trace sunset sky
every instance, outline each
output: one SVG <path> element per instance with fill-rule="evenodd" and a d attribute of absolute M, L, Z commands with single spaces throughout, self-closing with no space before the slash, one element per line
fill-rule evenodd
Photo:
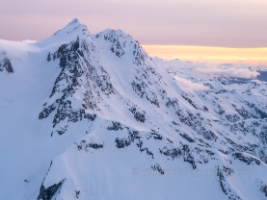
<path fill-rule="evenodd" d="M 249 64 L 255 66 L 261 65 L 267 66 L 267 48 L 230 48 L 198 46 L 189 46 L 167 45 L 143 45 L 146 51 L 152 56 L 157 56 L 164 59 L 169 60 L 175 59 L 177 58 L 185 61 L 200 62 L 226 63 L 243 64 Z"/>
<path fill-rule="evenodd" d="M 77 1 L 71 0 L 0 0 L 0 38 L 11 40 L 23 40 L 27 39 L 36 40 L 42 40 L 64 26 L 75 17 L 88 26 L 88 30 L 92 33 L 97 33 L 107 28 L 120 29 L 129 34 L 146 48 L 150 54 L 157 55 L 167 58 L 176 57 L 191 58 L 204 58 L 206 54 L 215 59 L 223 59 L 231 54 L 235 59 L 256 60 L 267 63 L 265 56 L 267 52 L 266 48 L 267 46 L 267 0 L 226 0 L 222 1 L 216 0 L 105 0 L 81 0 Z M 201 49 L 200 47 L 216 47 L 216 49 L 208 48 Z M 237 50 L 231 50 L 228 48 L 234 48 Z M 222 49 L 217 47 L 228 47 Z M 211 54 L 216 51 L 215 55 Z"/>

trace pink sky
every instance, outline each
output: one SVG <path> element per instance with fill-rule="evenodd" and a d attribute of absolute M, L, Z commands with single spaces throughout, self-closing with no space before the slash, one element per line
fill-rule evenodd
<path fill-rule="evenodd" d="M 172 45 L 213 46 L 222 47 L 267 47 L 267 0 L 156 0 L 37 0 L 0 0 L 0 25 L 1 29 L 0 34 L 0 39 L 19 40 L 29 39 L 36 40 L 42 40 L 62 28 L 75 17 L 88 26 L 88 30 L 92 33 L 96 33 L 107 28 L 120 29 L 129 34 L 143 44 Z"/>

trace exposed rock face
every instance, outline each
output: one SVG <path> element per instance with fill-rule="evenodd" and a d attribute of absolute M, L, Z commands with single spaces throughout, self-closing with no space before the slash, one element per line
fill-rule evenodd
<path fill-rule="evenodd" d="M 90 53 L 89 49 L 89 45 L 86 40 L 80 40 L 79 36 L 77 39 L 67 44 L 63 44 L 57 51 L 52 54 L 54 59 L 54 60 L 59 59 L 59 64 L 62 70 L 57 78 L 49 98 L 52 99 L 57 99 L 51 104 L 45 105 L 42 112 L 39 115 L 39 120 L 48 117 L 56 109 L 56 114 L 54 115 L 53 126 L 54 127 L 61 121 L 66 119 L 70 122 L 76 122 L 83 119 L 88 119 L 92 121 L 95 119 L 96 115 L 85 112 L 87 109 L 94 113 L 94 110 L 99 110 L 96 103 L 101 97 L 99 92 L 101 91 L 104 95 L 108 96 L 114 93 L 113 86 L 109 80 L 110 78 L 106 71 L 100 67 L 97 69 L 90 61 L 89 57 Z M 73 109 L 72 104 L 74 93 L 80 90 L 84 90 L 83 98 L 79 109 Z"/>
<path fill-rule="evenodd" d="M 58 183 L 48 187 L 49 188 L 45 188 L 43 185 L 41 186 L 39 196 L 38 195 L 37 200 L 51 200 L 53 197 L 58 191 L 62 185 L 64 181 L 62 181 Z"/>
<path fill-rule="evenodd" d="M 12 64 L 10 60 L 6 55 L 6 53 L 2 53 L 2 55 L 0 55 L 0 72 L 1 72 L 5 71 L 9 73 L 14 73 L 14 68 L 13 70 Z"/>

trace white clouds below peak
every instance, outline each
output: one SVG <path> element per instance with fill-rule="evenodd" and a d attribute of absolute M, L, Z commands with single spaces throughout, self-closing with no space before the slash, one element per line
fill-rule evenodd
<path fill-rule="evenodd" d="M 208 90 L 209 88 L 201 84 L 192 82 L 186 79 L 181 78 L 176 76 L 174 76 L 175 79 L 181 89 L 187 89 L 195 91 L 204 90 Z"/>
<path fill-rule="evenodd" d="M 35 46 L 34 45 L 35 41 L 30 40 L 18 41 L 12 41 L 4 40 L 0 39 L 0 53 L 7 53 L 9 58 L 20 58 L 26 55 L 28 51 L 29 52 L 33 52 L 39 49 Z"/>
<path fill-rule="evenodd" d="M 213 68 L 197 68 L 196 71 L 198 73 L 204 74 L 208 74 L 213 76 L 226 77 L 246 78 L 254 78 L 258 76 L 259 74 L 259 73 L 255 71 L 251 71 L 250 69 L 234 68 L 229 68 L 225 69 L 212 67 Z"/>

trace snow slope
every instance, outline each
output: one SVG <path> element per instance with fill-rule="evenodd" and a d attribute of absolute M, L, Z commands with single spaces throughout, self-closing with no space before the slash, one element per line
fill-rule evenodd
<path fill-rule="evenodd" d="M 251 68 L 247 66 L 228 65 L 214 66 L 184 62 L 178 60 L 166 61 L 148 56 L 139 43 L 121 30 L 106 30 L 94 35 L 90 34 L 85 25 L 74 19 L 64 28 L 42 42 L 20 42 L 0 41 L 0 180 L 0 200 L 70 200 L 75 199 L 112 200 L 131 199 L 141 200 L 156 199 L 160 200 L 223 199 L 238 200 L 265 199 L 267 195 L 267 103 L 266 82 L 257 79 L 266 70 L 262 68 Z"/>

